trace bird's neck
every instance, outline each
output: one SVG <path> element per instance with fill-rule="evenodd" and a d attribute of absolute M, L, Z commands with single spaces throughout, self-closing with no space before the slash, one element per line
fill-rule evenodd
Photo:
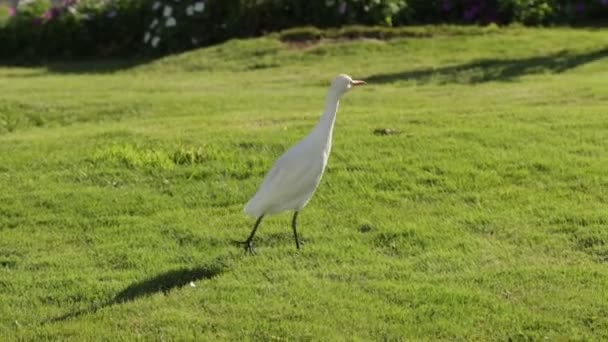
<path fill-rule="evenodd" d="M 313 131 L 314 137 L 317 142 L 321 143 L 323 147 L 329 150 L 331 146 L 332 137 L 336 114 L 339 106 L 339 97 L 329 92 L 326 98 L 324 111 L 320 119 L 315 127 Z"/>

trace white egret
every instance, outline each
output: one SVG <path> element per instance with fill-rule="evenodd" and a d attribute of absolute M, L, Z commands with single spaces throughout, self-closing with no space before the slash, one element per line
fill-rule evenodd
<path fill-rule="evenodd" d="M 365 84 L 365 82 L 352 79 L 349 75 L 341 74 L 333 80 L 326 95 L 324 112 L 316 125 L 310 133 L 281 156 L 275 163 L 264 179 L 257 192 L 246 205 L 244 209 L 245 213 L 255 218 L 256 221 L 248 238 L 244 242 L 246 251 L 254 253 L 253 238 L 264 216 L 278 213 L 287 210 L 294 210 L 292 225 L 296 246 L 299 250 L 300 244 L 296 228 L 296 222 L 299 211 L 304 208 L 311 198 L 320 181 L 328 161 L 332 143 L 332 134 L 340 98 L 353 87 Z"/>

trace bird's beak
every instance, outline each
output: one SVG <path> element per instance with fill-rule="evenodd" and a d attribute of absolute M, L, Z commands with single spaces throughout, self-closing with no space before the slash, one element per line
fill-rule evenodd
<path fill-rule="evenodd" d="M 363 85 L 367 83 L 361 80 L 353 80 L 351 83 L 351 84 L 353 87 Z"/>

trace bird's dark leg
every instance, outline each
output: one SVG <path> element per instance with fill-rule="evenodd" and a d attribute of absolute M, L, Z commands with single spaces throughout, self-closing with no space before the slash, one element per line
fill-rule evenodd
<path fill-rule="evenodd" d="M 246 241 L 242 243 L 245 244 L 245 250 L 251 254 L 255 254 L 255 250 L 253 244 L 253 239 L 257 230 L 257 229 L 261 222 L 264 216 L 263 214 L 262 216 L 258 217 L 250 234 Z"/>
<path fill-rule="evenodd" d="M 296 225 L 297 217 L 299 212 L 297 211 L 295 211 L 293 216 L 292 223 L 292 227 L 295 239 L 297 249 L 300 249 L 300 243 L 297 232 Z"/>

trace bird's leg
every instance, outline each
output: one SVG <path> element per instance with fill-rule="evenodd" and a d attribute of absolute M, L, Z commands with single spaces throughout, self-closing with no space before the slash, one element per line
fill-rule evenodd
<path fill-rule="evenodd" d="M 255 254 L 255 250 L 253 244 L 253 239 L 257 230 L 257 229 L 261 222 L 264 216 L 263 214 L 262 216 L 258 217 L 250 234 L 246 241 L 242 243 L 245 244 L 245 250 L 251 254 Z"/>
<path fill-rule="evenodd" d="M 297 249 L 300 249 L 300 243 L 297 232 L 296 225 L 297 217 L 299 212 L 297 211 L 295 211 L 293 216 L 292 223 L 292 227 L 295 239 Z"/>

